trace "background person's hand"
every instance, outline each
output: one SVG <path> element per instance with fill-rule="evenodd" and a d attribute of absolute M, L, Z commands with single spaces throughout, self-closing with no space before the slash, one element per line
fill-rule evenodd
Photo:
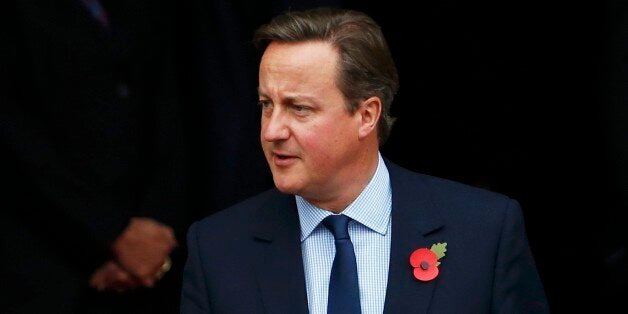
<path fill-rule="evenodd" d="M 160 275 L 162 266 L 168 260 L 168 256 L 177 244 L 172 228 L 149 218 L 136 217 L 131 219 L 130 223 L 119 237 L 113 242 L 112 249 L 117 262 L 124 270 L 139 278 L 144 286 L 152 287 Z"/>
<path fill-rule="evenodd" d="M 143 285 L 141 280 L 123 269 L 114 261 L 110 260 L 97 269 L 92 275 L 89 282 L 89 286 L 99 291 L 107 291 L 114 290 L 120 292 L 136 289 Z"/>

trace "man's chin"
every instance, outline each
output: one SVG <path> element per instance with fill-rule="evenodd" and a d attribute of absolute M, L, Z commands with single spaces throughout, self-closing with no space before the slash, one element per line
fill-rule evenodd
<path fill-rule="evenodd" d="M 298 194 L 299 188 L 293 183 L 284 181 L 274 180 L 275 185 L 277 189 L 281 192 L 285 194 Z"/>

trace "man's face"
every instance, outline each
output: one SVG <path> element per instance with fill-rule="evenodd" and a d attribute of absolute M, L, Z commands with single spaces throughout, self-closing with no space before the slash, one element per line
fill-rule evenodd
<path fill-rule="evenodd" d="M 273 175 L 274 182 L 278 189 L 284 193 L 297 194 L 313 200 L 332 197 L 341 191 L 346 183 L 350 183 L 361 157 L 358 131 L 360 124 L 359 114 L 350 114 L 345 106 L 346 100 L 336 84 L 338 53 L 330 44 L 318 40 L 298 43 L 283 43 L 273 42 L 267 48 L 261 60 L 259 75 L 259 97 L 262 107 L 261 130 L 260 138 L 265 155 Z"/>

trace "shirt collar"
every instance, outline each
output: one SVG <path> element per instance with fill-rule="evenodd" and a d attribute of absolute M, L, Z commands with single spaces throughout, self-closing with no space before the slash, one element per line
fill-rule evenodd
<path fill-rule="evenodd" d="M 386 234 L 389 224 L 391 209 L 391 190 L 389 173 L 381 155 L 378 152 L 378 165 L 375 173 L 368 184 L 359 195 L 342 213 L 372 230 L 382 235 Z M 295 195 L 301 229 L 301 241 L 304 241 L 314 230 L 319 225 L 322 220 L 333 213 L 315 206 L 300 196 Z"/>

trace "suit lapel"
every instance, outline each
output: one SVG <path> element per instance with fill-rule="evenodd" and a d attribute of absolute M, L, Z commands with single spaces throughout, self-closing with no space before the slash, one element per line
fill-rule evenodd
<path fill-rule="evenodd" d="M 431 201 L 428 196 L 428 189 L 424 182 L 413 174 L 387 161 L 387 166 L 390 172 L 392 191 L 392 234 L 389 272 L 384 313 L 427 313 L 434 288 L 438 283 L 438 277 L 431 281 L 425 282 L 419 281 L 413 277 L 413 270 L 409 262 L 409 258 L 412 252 L 419 248 L 430 248 L 434 241 L 426 237 L 443 226 L 443 221 L 439 215 L 438 209 Z"/>
<path fill-rule="evenodd" d="M 254 263 L 258 282 L 266 313 L 308 313 L 307 299 L 300 241 L 300 228 L 295 201 L 293 196 L 276 193 L 258 212 L 257 218 L 258 222 L 254 237 L 257 259 Z"/>

